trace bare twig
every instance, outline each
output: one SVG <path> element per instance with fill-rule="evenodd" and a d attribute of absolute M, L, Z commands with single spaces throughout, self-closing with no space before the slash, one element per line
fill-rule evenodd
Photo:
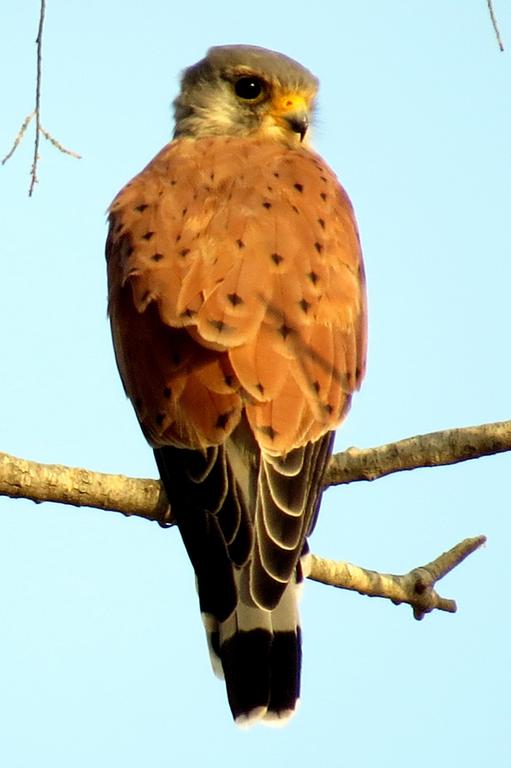
<path fill-rule="evenodd" d="M 492 0 L 487 0 L 487 4 L 492 24 L 500 51 L 504 52 L 504 48 L 499 29 L 496 17 L 493 6 Z"/>
<path fill-rule="evenodd" d="M 40 119 L 40 100 L 42 73 L 42 50 L 43 30 L 46 7 L 46 0 L 41 0 L 40 13 L 38 32 L 36 39 L 37 53 L 36 60 L 37 64 L 36 87 L 35 113 L 36 127 L 34 145 L 34 150 L 33 161 L 31 171 L 31 181 L 29 189 L 29 196 L 32 195 L 34 187 L 37 182 L 37 168 L 39 157 L 39 144 L 41 128 Z"/>
<path fill-rule="evenodd" d="M 10 159 L 21 142 L 31 121 L 35 116 L 35 134 L 33 160 L 30 174 L 31 180 L 29 190 L 29 196 L 32 196 L 35 186 L 38 182 L 37 172 L 39 159 L 39 146 L 41 134 L 55 146 L 60 152 L 74 157 L 80 160 L 80 155 L 73 151 L 66 148 L 46 130 L 42 127 L 41 120 L 41 94 L 42 72 L 42 53 L 43 31 L 46 9 L 46 0 L 41 0 L 38 31 L 36 39 L 36 48 L 37 52 L 36 57 L 36 86 L 35 107 L 34 111 L 27 116 L 22 124 L 10 150 L 2 160 L 2 166 Z"/>
<path fill-rule="evenodd" d="M 23 122 L 10 150 L 9 151 L 2 160 L 1 163 L 3 165 L 7 162 L 14 153 L 16 149 L 22 140 L 27 129 L 31 121 L 35 115 L 34 111 L 27 116 Z"/>
<path fill-rule="evenodd" d="M 40 131 L 44 137 L 48 140 L 61 152 L 81 160 L 81 155 L 72 150 L 65 147 L 54 137 L 40 125 Z"/>
<path fill-rule="evenodd" d="M 350 563 L 328 560 L 312 555 L 310 579 L 329 585 L 358 592 L 365 595 L 390 599 L 396 604 L 406 603 L 412 606 L 415 619 L 420 620 L 428 613 L 435 609 L 453 613 L 457 610 L 456 601 L 441 597 L 434 589 L 435 584 L 444 576 L 483 544 L 486 540 L 484 535 L 464 540 L 426 565 L 416 568 L 403 575 L 385 574 L 365 569 Z"/>

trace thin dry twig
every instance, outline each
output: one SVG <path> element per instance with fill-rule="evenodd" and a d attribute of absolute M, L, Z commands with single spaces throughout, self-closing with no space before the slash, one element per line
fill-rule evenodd
<path fill-rule="evenodd" d="M 37 64 L 36 87 L 35 115 L 36 125 L 33 161 L 31 171 L 31 181 L 29 189 L 29 196 L 32 196 L 35 185 L 38 181 L 37 174 L 37 168 L 39 157 L 39 143 L 41 130 L 40 117 L 40 102 L 42 71 L 42 50 L 43 30 L 46 7 L 46 0 L 41 0 L 40 13 L 38 32 L 36 39 L 37 54 L 36 59 Z"/>
<path fill-rule="evenodd" d="M 22 140 L 27 129 L 31 121 L 35 115 L 34 111 L 28 115 L 23 122 L 10 150 L 9 151 L 2 160 L 1 163 L 3 165 L 7 162 L 14 153 L 16 149 Z"/>
<path fill-rule="evenodd" d="M 496 17 L 494 9 L 492 0 L 487 0 L 487 4 L 492 24 L 500 51 L 503 52 L 504 50 L 504 46 L 501 37 Z"/>
<path fill-rule="evenodd" d="M 46 9 L 46 0 L 41 0 L 38 30 L 36 41 L 36 86 L 35 107 L 34 111 L 25 118 L 9 152 L 1 161 L 3 166 L 10 159 L 21 142 L 32 119 L 35 118 L 35 134 L 33 158 L 30 176 L 31 180 L 28 195 L 32 196 L 35 186 L 38 182 L 38 178 L 37 174 L 39 158 L 39 147 L 41 134 L 55 146 L 59 151 L 63 153 L 79 159 L 81 156 L 77 153 L 64 147 L 61 143 L 46 130 L 42 127 L 41 120 L 41 94 L 42 72 L 42 53 L 43 31 Z"/>
<path fill-rule="evenodd" d="M 72 150 L 65 147 L 54 137 L 40 125 L 40 131 L 44 137 L 48 140 L 61 152 L 81 160 L 81 155 Z"/>

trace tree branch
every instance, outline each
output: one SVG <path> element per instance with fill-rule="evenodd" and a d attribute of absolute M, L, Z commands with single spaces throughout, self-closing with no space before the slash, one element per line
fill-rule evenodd
<path fill-rule="evenodd" d="M 449 465 L 511 450 L 511 420 L 468 427 L 445 430 L 417 436 L 373 448 L 365 449 L 350 448 L 332 457 L 325 479 L 325 484 L 329 486 L 349 483 L 362 480 L 371 481 L 389 474 L 411 469 Z"/>
<path fill-rule="evenodd" d="M 34 150 L 33 161 L 31 171 L 31 181 L 29 189 L 29 196 L 32 196 L 33 190 L 37 181 L 37 168 L 39 157 L 39 143 L 41 130 L 40 115 L 40 99 L 42 75 L 42 51 L 43 31 L 46 7 L 45 0 L 41 0 L 39 24 L 36 42 L 37 49 L 36 64 L 37 71 L 36 78 L 36 90 L 35 109 L 34 111 L 36 124 L 35 131 Z"/>
<path fill-rule="evenodd" d="M 38 30 L 36 41 L 37 54 L 36 55 L 36 84 L 35 107 L 34 111 L 27 116 L 23 122 L 10 150 L 1 161 L 2 166 L 10 159 L 23 139 L 29 124 L 35 117 L 35 135 L 33 159 L 30 176 L 31 180 L 28 195 L 32 196 L 35 186 L 38 182 L 37 172 L 39 159 L 39 143 L 41 134 L 61 152 L 74 157 L 80 160 L 80 155 L 73 151 L 66 148 L 44 128 L 41 123 L 41 94 L 42 72 L 42 53 L 43 31 L 46 8 L 46 0 L 41 0 Z"/>
<path fill-rule="evenodd" d="M 0 453 L 0 494 L 14 498 L 27 498 L 36 502 L 51 501 L 74 506 L 87 506 L 145 518 L 166 526 L 174 524 L 163 488 L 159 481 L 93 472 L 85 469 L 42 464 Z M 391 473 L 415 468 L 445 465 L 511 450 L 511 421 L 431 433 L 369 449 L 349 449 L 332 457 L 325 481 L 326 486 L 379 478 Z M 456 610 L 456 602 L 441 597 L 434 589 L 435 583 L 484 543 L 486 537 L 480 536 L 462 542 L 427 565 L 416 568 L 404 575 L 381 574 L 344 562 L 339 562 L 312 556 L 310 578 L 326 584 L 392 600 L 396 604 L 407 603 L 412 606 L 415 618 L 419 619 L 434 609 L 452 612 Z"/>
<path fill-rule="evenodd" d="M 362 568 L 351 563 L 328 560 L 312 555 L 312 564 L 309 579 L 325 584 L 354 591 L 367 596 L 387 598 L 396 604 L 406 603 L 412 605 L 415 619 L 420 620 L 428 613 L 435 609 L 453 613 L 457 610 L 456 601 L 441 597 L 434 589 L 435 583 L 486 542 L 486 537 L 479 536 L 464 540 L 426 565 L 418 567 L 403 575 L 385 574 Z"/>
<path fill-rule="evenodd" d="M 158 480 L 131 478 L 125 476 L 100 473 L 80 468 L 43 464 L 0 453 L 0 494 L 16 498 L 26 498 L 38 502 L 50 501 L 77 506 L 86 506 L 138 516 L 167 525 L 173 523 L 162 486 Z M 420 468 L 447 465 L 511 450 L 511 420 L 475 426 L 435 432 L 368 449 L 351 448 L 332 456 L 325 480 L 325 487 L 360 481 L 371 481 L 395 472 Z"/>
<path fill-rule="evenodd" d="M 495 12 L 493 6 L 492 0 L 487 0 L 487 4 L 490 17 L 493 28 L 497 41 L 500 51 L 503 52 L 504 50 L 504 46 L 501 37 Z"/>
<path fill-rule="evenodd" d="M 118 512 L 128 516 L 137 516 L 164 524 L 172 524 L 168 503 L 162 486 L 158 480 L 136 478 L 96 472 L 80 468 L 73 468 L 61 465 L 36 463 L 0 452 L 0 494 L 14 498 L 25 498 L 38 503 L 50 501 L 68 505 L 89 507 Z"/>

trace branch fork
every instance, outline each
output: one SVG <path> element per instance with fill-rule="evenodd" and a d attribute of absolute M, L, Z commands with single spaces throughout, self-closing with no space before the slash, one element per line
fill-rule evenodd
<path fill-rule="evenodd" d="M 396 605 L 407 603 L 412 607 L 415 620 L 421 620 L 428 613 L 436 609 L 451 613 L 456 612 L 457 608 L 455 601 L 441 596 L 435 591 L 435 584 L 469 555 L 485 543 L 486 539 L 483 535 L 464 540 L 426 565 L 415 568 L 403 575 L 387 574 L 375 572 L 350 563 L 327 560 L 313 555 L 309 579 L 332 586 L 358 592 L 364 595 L 389 599 Z"/>
<path fill-rule="evenodd" d="M 35 109 L 26 117 L 21 126 L 11 148 L 0 163 L 3 165 L 10 159 L 23 139 L 28 127 L 33 119 L 35 119 L 35 131 L 34 150 L 30 176 L 31 180 L 28 195 L 32 196 L 35 186 L 38 182 L 38 178 L 37 174 L 39 158 L 39 143 L 41 135 L 45 138 L 62 153 L 66 154 L 78 159 L 82 156 L 71 150 L 66 148 L 42 126 L 40 118 L 41 112 L 42 55 L 43 28 L 44 24 L 46 7 L 46 0 L 41 0 L 38 32 L 36 40 L 37 52 L 37 65 Z"/>

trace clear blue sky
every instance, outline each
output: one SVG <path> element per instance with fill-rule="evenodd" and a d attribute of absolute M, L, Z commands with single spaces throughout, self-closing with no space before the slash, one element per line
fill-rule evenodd
<path fill-rule="evenodd" d="M 106 318 L 105 211 L 114 194 L 168 141 L 178 73 L 213 44 L 244 42 L 279 49 L 306 64 L 322 80 L 316 144 L 349 191 L 358 215 L 367 266 L 370 306 L 369 366 L 365 384 L 338 436 L 338 447 L 369 446 L 428 431 L 509 418 L 511 371 L 509 348 L 511 264 L 510 227 L 511 67 L 509 53 L 499 54 L 484 1 L 334 0 L 302 5 L 294 0 L 262 0 L 249 6 L 228 0 L 193 3 L 49 0 L 44 42 L 43 123 L 59 140 L 84 155 L 80 162 L 59 154 L 44 140 L 41 146 L 40 183 L 32 200 L 26 197 L 32 149 L 32 132 L 0 175 L 2 298 L 1 302 L 0 449 L 27 458 L 140 476 L 155 476 L 154 463 L 118 381 Z M 385 571 L 402 572 L 427 561 L 466 536 L 487 533 L 488 545 L 444 580 L 442 593 L 459 601 L 457 615 L 435 614 L 415 623 L 409 609 L 308 583 L 303 601 L 304 647 L 303 700 L 298 716 L 285 729 L 240 731 L 232 725 L 222 685 L 211 674 L 190 568 L 176 530 L 99 511 L 0 499 L 0 764 L 6 768 L 85 768 L 193 766 L 327 765 L 372 768 L 511 766 L 509 738 L 511 674 L 508 572 L 510 535 L 509 454 L 447 468 L 424 470 L 328 491 L 311 545 L 315 552 Z M 4 9 L 0 23 L 0 155 L 7 151 L 22 119 L 32 109 L 38 0 L 26 0 Z M 508 3 L 495 1 L 503 36 L 511 51 L 511 11 Z"/>

